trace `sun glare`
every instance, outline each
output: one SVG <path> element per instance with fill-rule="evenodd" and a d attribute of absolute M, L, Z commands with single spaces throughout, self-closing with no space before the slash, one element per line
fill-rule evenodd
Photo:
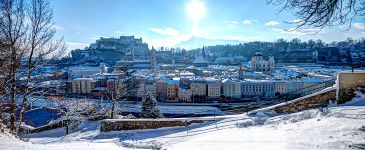
<path fill-rule="evenodd" d="M 194 21 L 198 21 L 199 19 L 205 15 L 205 8 L 204 3 L 200 0 L 193 0 L 187 4 L 187 10 L 188 16 L 194 20 Z"/>

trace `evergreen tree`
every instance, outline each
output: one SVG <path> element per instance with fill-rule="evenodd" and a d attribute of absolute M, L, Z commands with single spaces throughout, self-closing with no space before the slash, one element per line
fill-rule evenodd
<path fill-rule="evenodd" d="M 160 113 L 160 111 L 157 106 L 157 101 L 153 95 L 148 91 L 146 96 L 143 97 L 141 109 L 141 118 L 163 118 L 163 114 Z"/>

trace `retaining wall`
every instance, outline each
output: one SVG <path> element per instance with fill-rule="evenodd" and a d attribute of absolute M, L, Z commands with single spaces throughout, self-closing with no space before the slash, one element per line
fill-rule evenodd
<path fill-rule="evenodd" d="M 338 95 L 337 100 L 339 104 L 344 103 L 351 100 L 355 97 L 354 91 L 355 91 L 359 88 L 365 88 L 365 71 L 357 71 L 353 72 L 350 71 L 346 72 L 340 72 L 338 75 Z"/>
<path fill-rule="evenodd" d="M 323 107 L 327 106 L 330 100 L 335 100 L 336 98 L 336 90 L 334 87 L 332 90 L 326 91 L 317 95 L 311 96 L 309 96 L 305 98 L 300 98 L 297 100 L 293 100 L 293 102 L 289 102 L 285 104 L 274 107 L 273 110 L 278 113 L 292 113 L 299 112 L 304 110 L 315 109 L 313 108 Z"/>
<path fill-rule="evenodd" d="M 101 126 L 100 131 L 102 132 L 115 131 L 129 130 L 146 129 L 153 129 L 165 127 L 186 126 L 187 126 L 193 123 L 202 123 L 206 121 L 202 120 L 193 120 L 189 121 L 180 119 L 107 119 L 102 121 L 101 122 Z"/>

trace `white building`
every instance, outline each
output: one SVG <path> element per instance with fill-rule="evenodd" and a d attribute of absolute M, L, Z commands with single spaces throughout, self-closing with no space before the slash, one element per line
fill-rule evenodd
<path fill-rule="evenodd" d="M 185 102 L 191 102 L 191 98 L 192 94 L 191 90 L 187 87 L 179 87 L 178 92 L 178 97 L 180 101 Z"/>
<path fill-rule="evenodd" d="M 273 81 L 265 80 L 246 80 L 242 82 L 241 83 L 241 93 L 243 97 L 274 97 L 275 91 L 275 84 Z"/>
<path fill-rule="evenodd" d="M 263 72 L 268 73 L 274 71 L 275 62 L 273 57 L 270 57 L 269 60 L 265 60 L 261 52 L 256 52 L 256 54 L 254 55 L 249 63 L 251 68 L 255 71 L 259 72 Z"/>
<path fill-rule="evenodd" d="M 68 77 L 71 81 L 71 79 L 80 78 L 87 78 L 93 76 L 91 75 L 106 73 L 107 70 L 104 64 L 102 64 L 102 62 L 100 67 L 85 67 L 81 66 L 71 67 L 68 68 Z"/>

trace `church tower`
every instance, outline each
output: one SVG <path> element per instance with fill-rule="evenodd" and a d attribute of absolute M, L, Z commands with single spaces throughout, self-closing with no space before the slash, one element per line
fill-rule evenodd
<path fill-rule="evenodd" d="M 238 74 L 238 79 L 241 79 L 242 81 L 243 77 L 243 73 L 244 75 L 243 68 L 242 64 L 240 64 L 240 66 Z"/>
<path fill-rule="evenodd" d="M 273 56 L 270 56 L 268 61 L 269 65 L 269 69 L 270 71 L 274 71 L 275 69 L 275 61 Z"/>
<path fill-rule="evenodd" d="M 134 61 L 134 55 L 129 48 L 128 50 L 125 54 L 125 59 L 124 57 L 125 61 Z"/>
<path fill-rule="evenodd" d="M 187 51 L 184 49 L 182 50 L 184 63 L 186 66 L 188 64 L 188 60 L 189 60 Z"/>
<path fill-rule="evenodd" d="M 204 47 L 202 49 L 202 55 L 204 59 L 205 61 L 206 59 L 206 53 Z"/>
<path fill-rule="evenodd" d="M 156 60 L 157 62 L 156 57 L 156 48 L 155 50 L 152 46 L 151 53 L 151 69 L 154 74 L 156 74 L 156 67 L 157 63 Z"/>

